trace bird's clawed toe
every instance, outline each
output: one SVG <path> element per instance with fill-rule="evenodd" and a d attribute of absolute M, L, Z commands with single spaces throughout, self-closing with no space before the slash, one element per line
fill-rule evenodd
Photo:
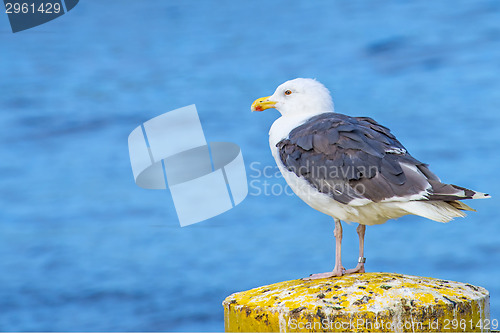
<path fill-rule="evenodd" d="M 365 273 L 365 270 L 364 263 L 358 263 L 358 264 L 355 268 L 347 270 L 343 267 L 339 269 L 338 268 L 334 268 L 334 270 L 330 272 L 312 274 L 308 277 L 302 279 L 304 280 L 311 280 L 327 278 L 334 277 L 338 277 L 349 274 L 360 273 Z"/>
<path fill-rule="evenodd" d="M 334 270 L 330 272 L 320 273 L 314 274 L 312 274 L 308 277 L 302 279 L 304 280 L 311 280 L 327 278 L 334 277 L 339 277 L 344 275 L 346 271 L 347 270 L 343 267 L 339 269 L 338 268 L 334 268 Z"/>
<path fill-rule="evenodd" d="M 365 270 L 364 265 L 365 264 L 359 263 L 358 264 L 355 268 L 351 269 L 345 271 L 345 274 L 361 273 L 365 273 Z"/>
<path fill-rule="evenodd" d="M 332 271 L 333 272 L 329 272 L 312 274 L 308 277 L 302 279 L 304 280 L 313 280 L 327 278 L 338 276 L 342 276 L 341 275 L 337 275 L 337 273 Z"/>

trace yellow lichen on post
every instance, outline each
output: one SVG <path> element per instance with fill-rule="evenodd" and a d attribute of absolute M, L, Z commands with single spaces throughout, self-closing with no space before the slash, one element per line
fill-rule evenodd
<path fill-rule="evenodd" d="M 387 273 L 365 273 L 333 278 L 308 281 L 300 280 L 286 281 L 233 294 L 223 300 L 226 332 L 349 332 L 404 332 L 489 331 L 489 294 L 486 289 L 464 283 L 428 278 Z"/>

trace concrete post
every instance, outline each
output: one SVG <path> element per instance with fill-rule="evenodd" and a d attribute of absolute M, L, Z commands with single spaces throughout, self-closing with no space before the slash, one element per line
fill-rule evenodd
<path fill-rule="evenodd" d="M 226 298 L 223 303 L 225 314 L 225 328 L 226 332 L 375 332 L 444 332 L 448 331 L 483 332 L 491 330 L 489 307 L 489 292 L 483 288 L 464 283 L 429 278 L 387 273 L 367 273 L 349 275 L 341 277 L 309 281 L 299 280 L 286 281 L 233 294 Z"/>

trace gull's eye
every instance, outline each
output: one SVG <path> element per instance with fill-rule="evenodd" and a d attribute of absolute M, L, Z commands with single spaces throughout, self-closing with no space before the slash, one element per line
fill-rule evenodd
<path fill-rule="evenodd" d="M 293 92 L 291 90 L 287 90 L 283 93 L 286 95 L 289 95 Z"/>

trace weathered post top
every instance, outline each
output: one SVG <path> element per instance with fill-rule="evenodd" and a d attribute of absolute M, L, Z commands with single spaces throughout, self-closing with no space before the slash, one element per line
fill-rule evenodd
<path fill-rule="evenodd" d="M 387 273 L 366 273 L 349 275 L 341 277 L 308 281 L 300 280 L 286 281 L 233 294 L 226 298 L 223 303 L 225 314 L 225 331 L 230 332 L 296 332 L 301 331 L 318 332 L 398 332 L 489 331 L 491 327 L 489 309 L 489 292 L 483 288 L 464 283 L 421 277 Z"/>

